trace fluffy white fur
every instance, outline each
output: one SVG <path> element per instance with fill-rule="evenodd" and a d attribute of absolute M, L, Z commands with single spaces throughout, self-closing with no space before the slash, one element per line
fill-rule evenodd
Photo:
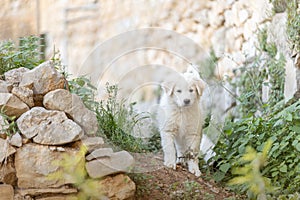
<path fill-rule="evenodd" d="M 202 136 L 202 126 L 203 122 L 200 104 L 200 98 L 204 89 L 204 83 L 199 76 L 192 68 L 188 68 L 187 72 L 178 76 L 174 81 L 162 83 L 162 86 L 164 93 L 161 99 L 160 105 L 160 109 L 158 113 L 158 120 L 161 137 L 161 141 L 164 154 L 164 165 L 171 168 L 176 169 L 176 163 L 183 162 L 188 166 L 189 171 L 197 176 L 201 175 L 198 165 L 198 157 L 200 144 Z"/>

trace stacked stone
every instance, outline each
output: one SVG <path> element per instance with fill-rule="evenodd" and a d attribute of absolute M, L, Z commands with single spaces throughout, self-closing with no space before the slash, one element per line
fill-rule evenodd
<path fill-rule="evenodd" d="M 60 170 L 59 166 L 53 165 L 53 161 L 58 161 L 62 159 L 64 154 L 75 155 L 79 150 L 79 146 L 84 145 L 87 149 L 88 154 L 86 157 L 86 169 L 90 177 L 99 179 L 99 188 L 101 188 L 104 194 L 110 198 L 123 199 L 129 198 L 134 194 L 135 188 L 135 184 L 124 173 L 131 169 L 134 163 L 133 157 L 127 151 L 115 152 L 110 148 L 104 148 L 105 144 L 101 137 L 94 137 L 98 130 L 98 125 L 95 113 L 86 108 L 79 96 L 64 89 L 66 83 L 65 79 L 55 68 L 52 62 L 48 61 L 31 70 L 24 68 L 14 69 L 5 73 L 5 80 L 0 82 L 0 107 L 5 114 L 10 117 L 15 116 L 19 132 L 15 133 L 9 138 L 5 131 L 8 127 L 8 121 L 0 115 L 0 196 L 6 199 L 65 199 L 71 196 L 75 198 L 78 191 L 76 188 L 68 186 L 73 183 L 66 179 L 59 178 L 55 179 L 48 179 L 49 175 Z"/>

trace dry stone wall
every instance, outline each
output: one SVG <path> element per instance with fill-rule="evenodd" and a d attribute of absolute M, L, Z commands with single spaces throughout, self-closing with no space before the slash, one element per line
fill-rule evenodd
<path fill-rule="evenodd" d="M 0 33 L 1 40 L 11 38 L 16 39 L 27 34 L 46 34 L 47 48 L 47 57 L 53 53 L 53 46 L 61 51 L 63 62 L 69 66 L 68 70 L 71 75 L 77 76 L 84 73 L 83 64 L 87 58 L 99 44 L 124 32 L 144 28 L 160 28 L 181 34 L 193 40 L 197 45 L 201 46 L 206 53 L 213 49 L 218 59 L 215 75 L 221 79 L 226 75 L 233 76 L 232 70 L 243 65 L 256 55 L 258 43 L 256 33 L 264 27 L 268 29 L 269 41 L 275 41 L 277 45 L 281 46 L 280 51 L 285 54 L 287 60 L 286 71 L 285 95 L 288 100 L 298 89 L 295 64 L 295 60 L 287 50 L 286 29 L 285 31 L 286 13 L 280 13 L 273 15 L 272 6 L 269 0 L 204 0 L 199 1 L 189 0 L 185 1 L 173 0 L 164 1 L 130 0 L 95 1 L 91 0 L 86 1 L 80 0 L 56 1 L 47 0 L 37 1 L 18 0 L 13 2 L 5 1 L 1 2 L 3 22 Z M 169 66 L 181 72 L 186 66 L 186 62 L 163 52 L 146 50 L 137 52 L 130 55 L 123 56 L 112 63 L 111 71 L 98 78 L 115 82 L 119 81 L 121 76 L 136 66 L 151 64 L 160 64 Z M 130 38 L 118 46 L 107 46 L 106 51 L 92 59 L 88 66 L 94 70 L 98 68 L 106 68 L 106 63 L 101 63 L 103 54 L 114 55 L 118 48 L 129 46 L 137 40 L 153 40 L 156 44 L 177 42 L 176 38 L 169 37 L 169 35 L 162 35 L 161 37 Z M 192 57 L 203 59 L 203 52 L 195 52 L 188 47 Z M 131 80 L 139 76 L 132 75 Z M 16 25 L 7 27 L 8 23 Z M 135 84 L 135 82 L 127 84 Z"/>
<path fill-rule="evenodd" d="M 53 164 L 68 155 L 75 158 L 82 144 L 87 150 L 85 169 L 89 177 L 98 180 L 99 190 L 110 199 L 127 199 L 133 196 L 135 191 L 135 185 L 125 173 L 134 166 L 134 158 L 126 151 L 115 152 L 104 144 L 103 138 L 94 136 L 98 130 L 98 125 L 95 113 L 87 109 L 79 97 L 65 89 L 65 78 L 57 72 L 52 62 L 48 61 L 31 70 L 15 69 L 5 73 L 5 78 L 1 83 L 0 96 L 6 97 L 0 107 L 7 116 L 16 118 L 8 119 L 0 114 L 0 197 L 6 200 L 41 199 L 66 199 L 71 196 L 75 200 L 78 189 L 72 186 L 75 180 L 64 176 L 49 179 L 50 175 L 61 170 L 61 166 Z M 8 126 L 15 120 L 19 132 L 12 132 L 18 130 Z"/>

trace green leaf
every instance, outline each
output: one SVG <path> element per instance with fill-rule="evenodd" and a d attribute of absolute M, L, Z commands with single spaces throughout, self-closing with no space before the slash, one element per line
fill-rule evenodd
<path fill-rule="evenodd" d="M 286 117 L 286 121 L 287 121 L 291 122 L 293 119 L 293 117 L 291 113 L 288 113 Z"/>
<path fill-rule="evenodd" d="M 228 163 L 224 163 L 226 164 L 222 164 L 220 167 L 220 170 L 225 173 L 230 169 L 231 165 Z"/>
<path fill-rule="evenodd" d="M 300 143 L 298 143 L 295 147 L 297 150 L 298 151 L 300 152 Z"/>
<path fill-rule="evenodd" d="M 297 133 L 300 133 L 300 126 L 292 126 L 288 128 L 290 129 L 289 130 L 293 131 Z"/>
<path fill-rule="evenodd" d="M 279 169 L 280 172 L 286 173 L 287 171 L 287 165 L 283 164 L 285 165 L 282 165 Z"/>
<path fill-rule="evenodd" d="M 213 176 L 214 180 L 217 182 L 219 182 L 223 180 L 225 176 L 225 173 L 220 171 L 216 172 Z"/>

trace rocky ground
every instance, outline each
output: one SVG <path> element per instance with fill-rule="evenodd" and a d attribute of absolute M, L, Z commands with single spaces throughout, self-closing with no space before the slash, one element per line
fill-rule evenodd
<path fill-rule="evenodd" d="M 129 175 L 133 180 L 136 184 L 137 190 L 135 194 L 135 199 L 138 200 L 166 200 L 170 199 L 179 200 L 224 200 L 245 199 L 241 196 L 238 196 L 222 186 L 216 183 L 210 175 L 202 173 L 201 177 L 196 177 L 192 174 L 187 171 L 184 167 L 178 165 L 176 170 L 171 169 L 163 167 L 161 155 L 157 155 L 152 158 L 144 159 L 143 158 L 143 162 L 135 156 L 135 158 L 137 161 L 137 167 L 143 168 L 140 173 L 133 173 Z M 153 167 L 153 170 L 145 170 L 145 166 L 149 166 Z"/>

